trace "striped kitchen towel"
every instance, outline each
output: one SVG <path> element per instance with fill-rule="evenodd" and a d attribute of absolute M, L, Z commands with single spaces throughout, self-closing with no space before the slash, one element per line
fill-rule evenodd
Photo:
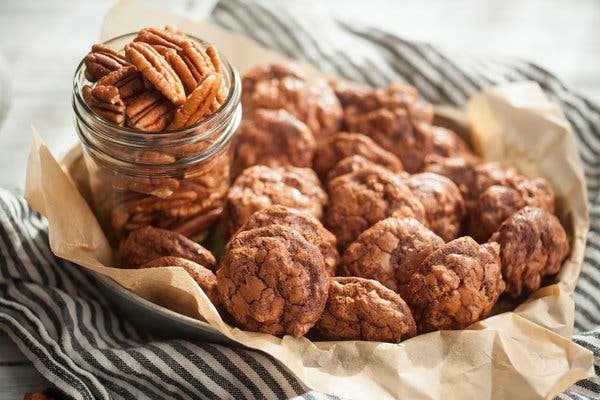
<path fill-rule="evenodd" d="M 48 245 L 47 222 L 19 196 L 0 189 L 0 328 L 7 333 L 44 376 L 75 399 L 207 399 L 224 398 L 247 399 L 285 399 L 297 396 L 303 399 L 332 399 L 327 394 L 310 392 L 277 361 L 260 352 L 208 343 L 179 340 L 154 340 L 114 314 L 89 272 L 53 256 Z M 374 85 L 382 85 L 394 80 L 405 80 L 417 87 L 425 99 L 437 104 L 462 105 L 468 97 L 489 85 L 520 80 L 535 80 L 564 111 L 578 137 L 580 153 L 584 163 L 589 194 L 591 225 L 585 262 L 575 294 L 576 310 L 574 341 L 595 352 L 596 377 L 578 383 L 559 397 L 566 399 L 598 398 L 600 391 L 600 219 L 600 107 L 570 90 L 548 72 L 526 61 L 483 58 L 451 53 L 428 44 L 411 42 L 374 28 L 351 26 L 341 21 L 318 21 L 296 12 L 292 14 L 272 3 L 222 0 L 215 7 L 212 17 L 215 22 L 233 31 L 252 38 L 266 46 L 316 66 L 325 72 Z"/>

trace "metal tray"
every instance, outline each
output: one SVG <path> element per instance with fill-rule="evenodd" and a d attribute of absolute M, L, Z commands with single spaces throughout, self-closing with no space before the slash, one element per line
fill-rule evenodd
<path fill-rule="evenodd" d="M 99 274 L 92 272 L 103 292 L 107 294 L 106 297 L 117 312 L 140 331 L 153 338 L 160 339 L 166 339 L 173 338 L 199 340 L 213 343 L 228 344 L 235 343 L 206 322 L 183 315 L 148 301 L 124 288 L 111 279 Z"/>

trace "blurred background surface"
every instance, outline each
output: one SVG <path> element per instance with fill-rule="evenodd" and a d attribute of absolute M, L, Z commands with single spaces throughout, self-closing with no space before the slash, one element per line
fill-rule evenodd
<path fill-rule="evenodd" d="M 277 3 L 298 10 L 308 10 L 312 13 L 326 14 L 346 22 L 375 26 L 409 39 L 426 41 L 458 50 L 482 54 L 506 55 L 528 59 L 555 73 L 568 86 L 600 104 L 600 0 L 453 0 L 388 1 L 384 0 L 359 1 L 355 0 L 304 1 L 285 0 Z M 23 189 L 26 161 L 32 139 L 31 126 L 35 126 L 58 158 L 78 140 L 73 128 L 70 94 L 73 71 L 92 44 L 98 39 L 103 16 L 115 2 L 94 0 L 63 0 L 47 1 L 25 0 L 0 0 L 0 187 Z M 0 335 L 0 399 L 20 399 L 25 391 L 49 386 L 5 336 Z M 175 9 L 191 18 L 201 19 L 214 0 L 145 0 L 145 2 Z"/>

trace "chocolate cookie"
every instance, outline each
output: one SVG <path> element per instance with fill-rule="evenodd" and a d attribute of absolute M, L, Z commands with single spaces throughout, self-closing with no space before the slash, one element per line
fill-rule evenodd
<path fill-rule="evenodd" d="M 215 306 L 219 304 L 219 299 L 217 289 L 217 282 L 216 277 L 211 270 L 208 269 L 199 264 L 181 257 L 165 256 L 153 260 L 144 264 L 139 268 L 154 268 L 170 266 L 178 266 L 184 268 L 194 280 L 202 289 L 209 299 Z"/>
<path fill-rule="evenodd" d="M 327 177 L 327 182 L 328 182 L 342 175 L 348 174 L 356 171 L 364 169 L 373 170 L 390 171 L 380 165 L 368 160 L 363 157 L 359 155 L 354 155 L 345 158 L 341 160 L 328 172 Z M 400 177 L 404 177 L 404 174 L 409 175 L 402 171 L 398 176 Z"/>
<path fill-rule="evenodd" d="M 310 214 L 320 219 L 323 213 L 323 207 L 327 201 L 327 195 L 321 187 L 316 174 L 310 169 L 287 166 L 281 167 L 253 166 L 243 171 L 236 179 L 227 194 L 222 223 L 224 236 L 229 237 L 241 227 L 250 217 L 254 212 L 264 209 L 272 205 L 277 204 L 297 209 Z"/>
<path fill-rule="evenodd" d="M 492 236 L 489 241 L 500 243 L 500 256 L 502 264 L 502 274 L 507 285 L 506 291 L 512 298 L 517 298 L 523 294 L 537 290 L 540 286 L 544 276 L 556 274 L 560 270 L 562 263 L 569 253 L 569 245 L 566 233 L 556 216 L 539 208 L 531 207 L 525 207 L 508 218 Z"/>
<path fill-rule="evenodd" d="M 260 211 L 255 212 L 239 231 L 244 231 L 272 225 L 279 225 L 289 227 L 301 233 L 306 240 L 317 247 L 321 253 L 325 263 L 325 267 L 329 275 L 334 276 L 339 259 L 339 254 L 337 250 L 337 241 L 334 235 L 326 229 L 323 226 L 319 220 L 313 216 L 295 209 L 278 205 L 274 205 Z"/>
<path fill-rule="evenodd" d="M 504 290 L 506 284 L 502 281 L 498 243 L 479 245 L 472 238 L 465 236 L 447 243 L 428 256 L 422 263 L 419 269 L 411 276 L 406 299 L 412 310 L 420 332 L 447 329 L 463 329 L 480 319 L 488 315 L 500 295 Z"/>
<path fill-rule="evenodd" d="M 280 336 L 287 334 L 299 337 L 305 334 L 316 322 L 322 313 L 326 303 L 329 286 L 329 282 L 323 258 L 317 247 L 311 244 L 296 230 L 279 225 L 272 225 L 240 232 L 227 244 L 217 272 L 218 290 L 222 303 L 240 327 L 246 330 L 267 333 Z"/>
<path fill-rule="evenodd" d="M 505 182 L 506 186 L 493 185 L 484 190 L 479 196 L 470 214 L 469 228 L 471 236 L 479 242 L 484 242 L 495 232 L 504 220 L 525 206 L 538 207 L 552 213 L 554 209 L 554 196 L 552 188 L 544 178 L 537 178 L 530 180 L 518 176 Z"/>
<path fill-rule="evenodd" d="M 481 161 L 475 157 L 443 157 L 436 154 L 431 154 L 426 157 L 423 172 L 430 172 L 447 177 L 455 183 L 461 192 L 467 211 L 472 208 L 475 196 L 472 194 L 476 175 L 475 168 Z"/>
<path fill-rule="evenodd" d="M 433 120 L 433 108 L 429 105 L 419 101 L 419 95 L 415 88 L 404 83 L 395 83 L 384 88 L 372 90 L 347 106 L 344 111 L 344 121 L 348 130 L 355 132 L 360 132 L 369 136 L 382 147 L 399 157 L 405 170 L 410 173 L 418 172 L 422 168 L 425 156 L 432 149 L 432 137 L 429 131 L 418 127 L 421 122 L 428 126 Z"/>
<path fill-rule="evenodd" d="M 260 109 L 244 119 L 237 132 L 236 147 L 236 154 L 234 159 L 235 173 L 238 174 L 246 168 L 255 165 L 266 165 L 270 166 L 289 165 L 300 167 L 311 167 L 316 145 L 313 135 L 309 128 L 302 122 L 283 109 L 275 110 Z"/>
<path fill-rule="evenodd" d="M 314 327 L 320 337 L 326 340 L 364 340 L 390 342 L 397 343 L 416 335 L 416 326 L 411 311 L 404 301 L 398 294 L 382 285 L 378 281 L 354 277 L 337 277 L 331 279 L 328 301 L 323 314 Z"/>
<path fill-rule="evenodd" d="M 420 200 L 424 207 L 429 228 L 447 242 L 459 236 L 462 226 L 462 221 L 466 214 L 466 210 L 463 198 L 459 189 L 450 179 L 438 174 L 430 173 L 421 173 L 410 176 L 405 182 L 412 192 Z"/>
<path fill-rule="evenodd" d="M 360 99 L 367 95 L 373 89 L 368 86 L 364 84 L 340 79 L 330 79 L 328 82 L 332 88 L 336 96 L 340 102 L 343 108 L 345 108 L 351 104 L 360 101 Z"/>
<path fill-rule="evenodd" d="M 328 186 L 330 201 L 326 217 L 326 224 L 337 237 L 340 248 L 344 248 L 357 238 L 359 234 L 377 222 L 390 216 L 405 217 L 413 217 L 422 222 L 426 221 L 425 212 L 422 204 L 398 176 L 383 169 L 370 170 L 362 169 L 336 178 L 329 182 Z"/>
<path fill-rule="evenodd" d="M 125 241 L 120 243 L 118 251 L 118 258 L 123 266 L 129 268 L 137 268 L 155 259 L 165 256 L 181 257 L 199 264 L 211 270 L 214 270 L 216 261 L 212 253 L 199 244 L 178 233 L 171 231 L 150 226 L 145 226 L 130 233 Z"/>
<path fill-rule="evenodd" d="M 303 80 L 307 79 L 304 73 L 296 66 L 290 63 L 285 63 L 281 62 L 279 63 L 264 64 L 262 65 L 256 66 L 245 72 L 242 78 L 242 94 L 244 103 L 250 103 L 257 83 L 266 80 L 282 79 L 288 77 Z"/>
<path fill-rule="evenodd" d="M 432 125 L 424 129 L 430 129 L 432 140 L 432 146 L 431 153 L 445 157 L 461 157 L 466 158 L 475 156 L 465 141 L 454 132 L 446 128 Z"/>
<path fill-rule="evenodd" d="M 306 124 L 310 129 L 317 141 L 338 131 L 342 121 L 342 108 L 331 87 L 322 79 L 307 79 L 302 73 L 287 65 L 272 64 L 255 68 L 244 75 L 242 82 L 242 102 L 245 113 L 250 116 L 258 108 L 277 109 L 284 109 Z"/>
<path fill-rule="evenodd" d="M 412 218 L 396 218 L 392 217 L 380 221 L 359 235 L 357 239 L 345 250 L 339 266 L 339 275 L 348 276 L 354 276 L 376 280 L 404 297 L 412 274 L 416 271 L 425 257 L 444 244 L 443 240 L 416 220 Z"/>
<path fill-rule="evenodd" d="M 317 148 L 314 161 L 314 168 L 318 175 L 323 179 L 327 176 L 328 172 L 341 160 L 350 156 L 357 155 L 382 166 L 393 172 L 401 172 L 403 169 L 402 164 L 398 158 L 393 154 L 383 149 L 367 136 L 356 133 L 337 133 L 321 142 Z"/>
<path fill-rule="evenodd" d="M 521 177 L 514 168 L 498 162 L 486 162 L 475 166 L 474 169 L 475 176 L 473 182 L 471 190 L 471 198 L 477 199 L 480 194 L 489 187 L 493 185 L 497 185 L 510 187 L 513 181 Z"/>

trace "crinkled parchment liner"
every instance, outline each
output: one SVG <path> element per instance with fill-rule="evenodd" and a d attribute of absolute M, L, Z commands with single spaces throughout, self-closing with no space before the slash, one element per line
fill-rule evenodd
<path fill-rule="evenodd" d="M 559 108 L 550 102 L 535 83 L 524 82 L 492 88 L 470 100 L 467 109 L 475 149 L 488 160 L 502 160 L 515 166 L 526 175 L 546 177 L 556 191 L 558 214 L 571 237 L 572 251 L 557 278 L 557 283 L 540 289 L 512 312 L 499 314 L 474 324 L 466 330 L 437 332 L 421 335 L 398 344 L 351 341 L 329 342 L 312 342 L 305 338 L 285 337 L 281 339 L 270 335 L 247 332 L 226 325 L 201 290 L 183 269 L 174 267 L 140 270 L 124 270 L 112 267 L 112 250 L 93 213 L 71 177 L 55 159 L 37 134 L 28 162 L 26 196 L 31 205 L 48 218 L 50 246 L 56 255 L 111 278 L 137 295 L 183 313 L 204 319 L 226 336 L 247 346 L 265 351 L 281 361 L 310 388 L 349 398 L 421 398 L 444 399 L 455 398 L 502 399 L 525 398 L 551 398 L 579 380 L 593 375 L 593 354 L 569 340 L 573 330 L 574 304 L 571 297 L 583 260 L 586 234 L 589 226 L 583 168 L 576 149 L 575 138 Z M 246 39 L 237 37 L 215 26 L 197 23 L 130 1 L 123 1 L 111 10 L 105 21 L 104 37 L 135 30 L 143 26 L 160 26 L 171 22 L 190 33 L 210 40 L 242 70 L 253 64 L 283 58 Z M 73 154 L 66 161 L 73 164 Z"/>

